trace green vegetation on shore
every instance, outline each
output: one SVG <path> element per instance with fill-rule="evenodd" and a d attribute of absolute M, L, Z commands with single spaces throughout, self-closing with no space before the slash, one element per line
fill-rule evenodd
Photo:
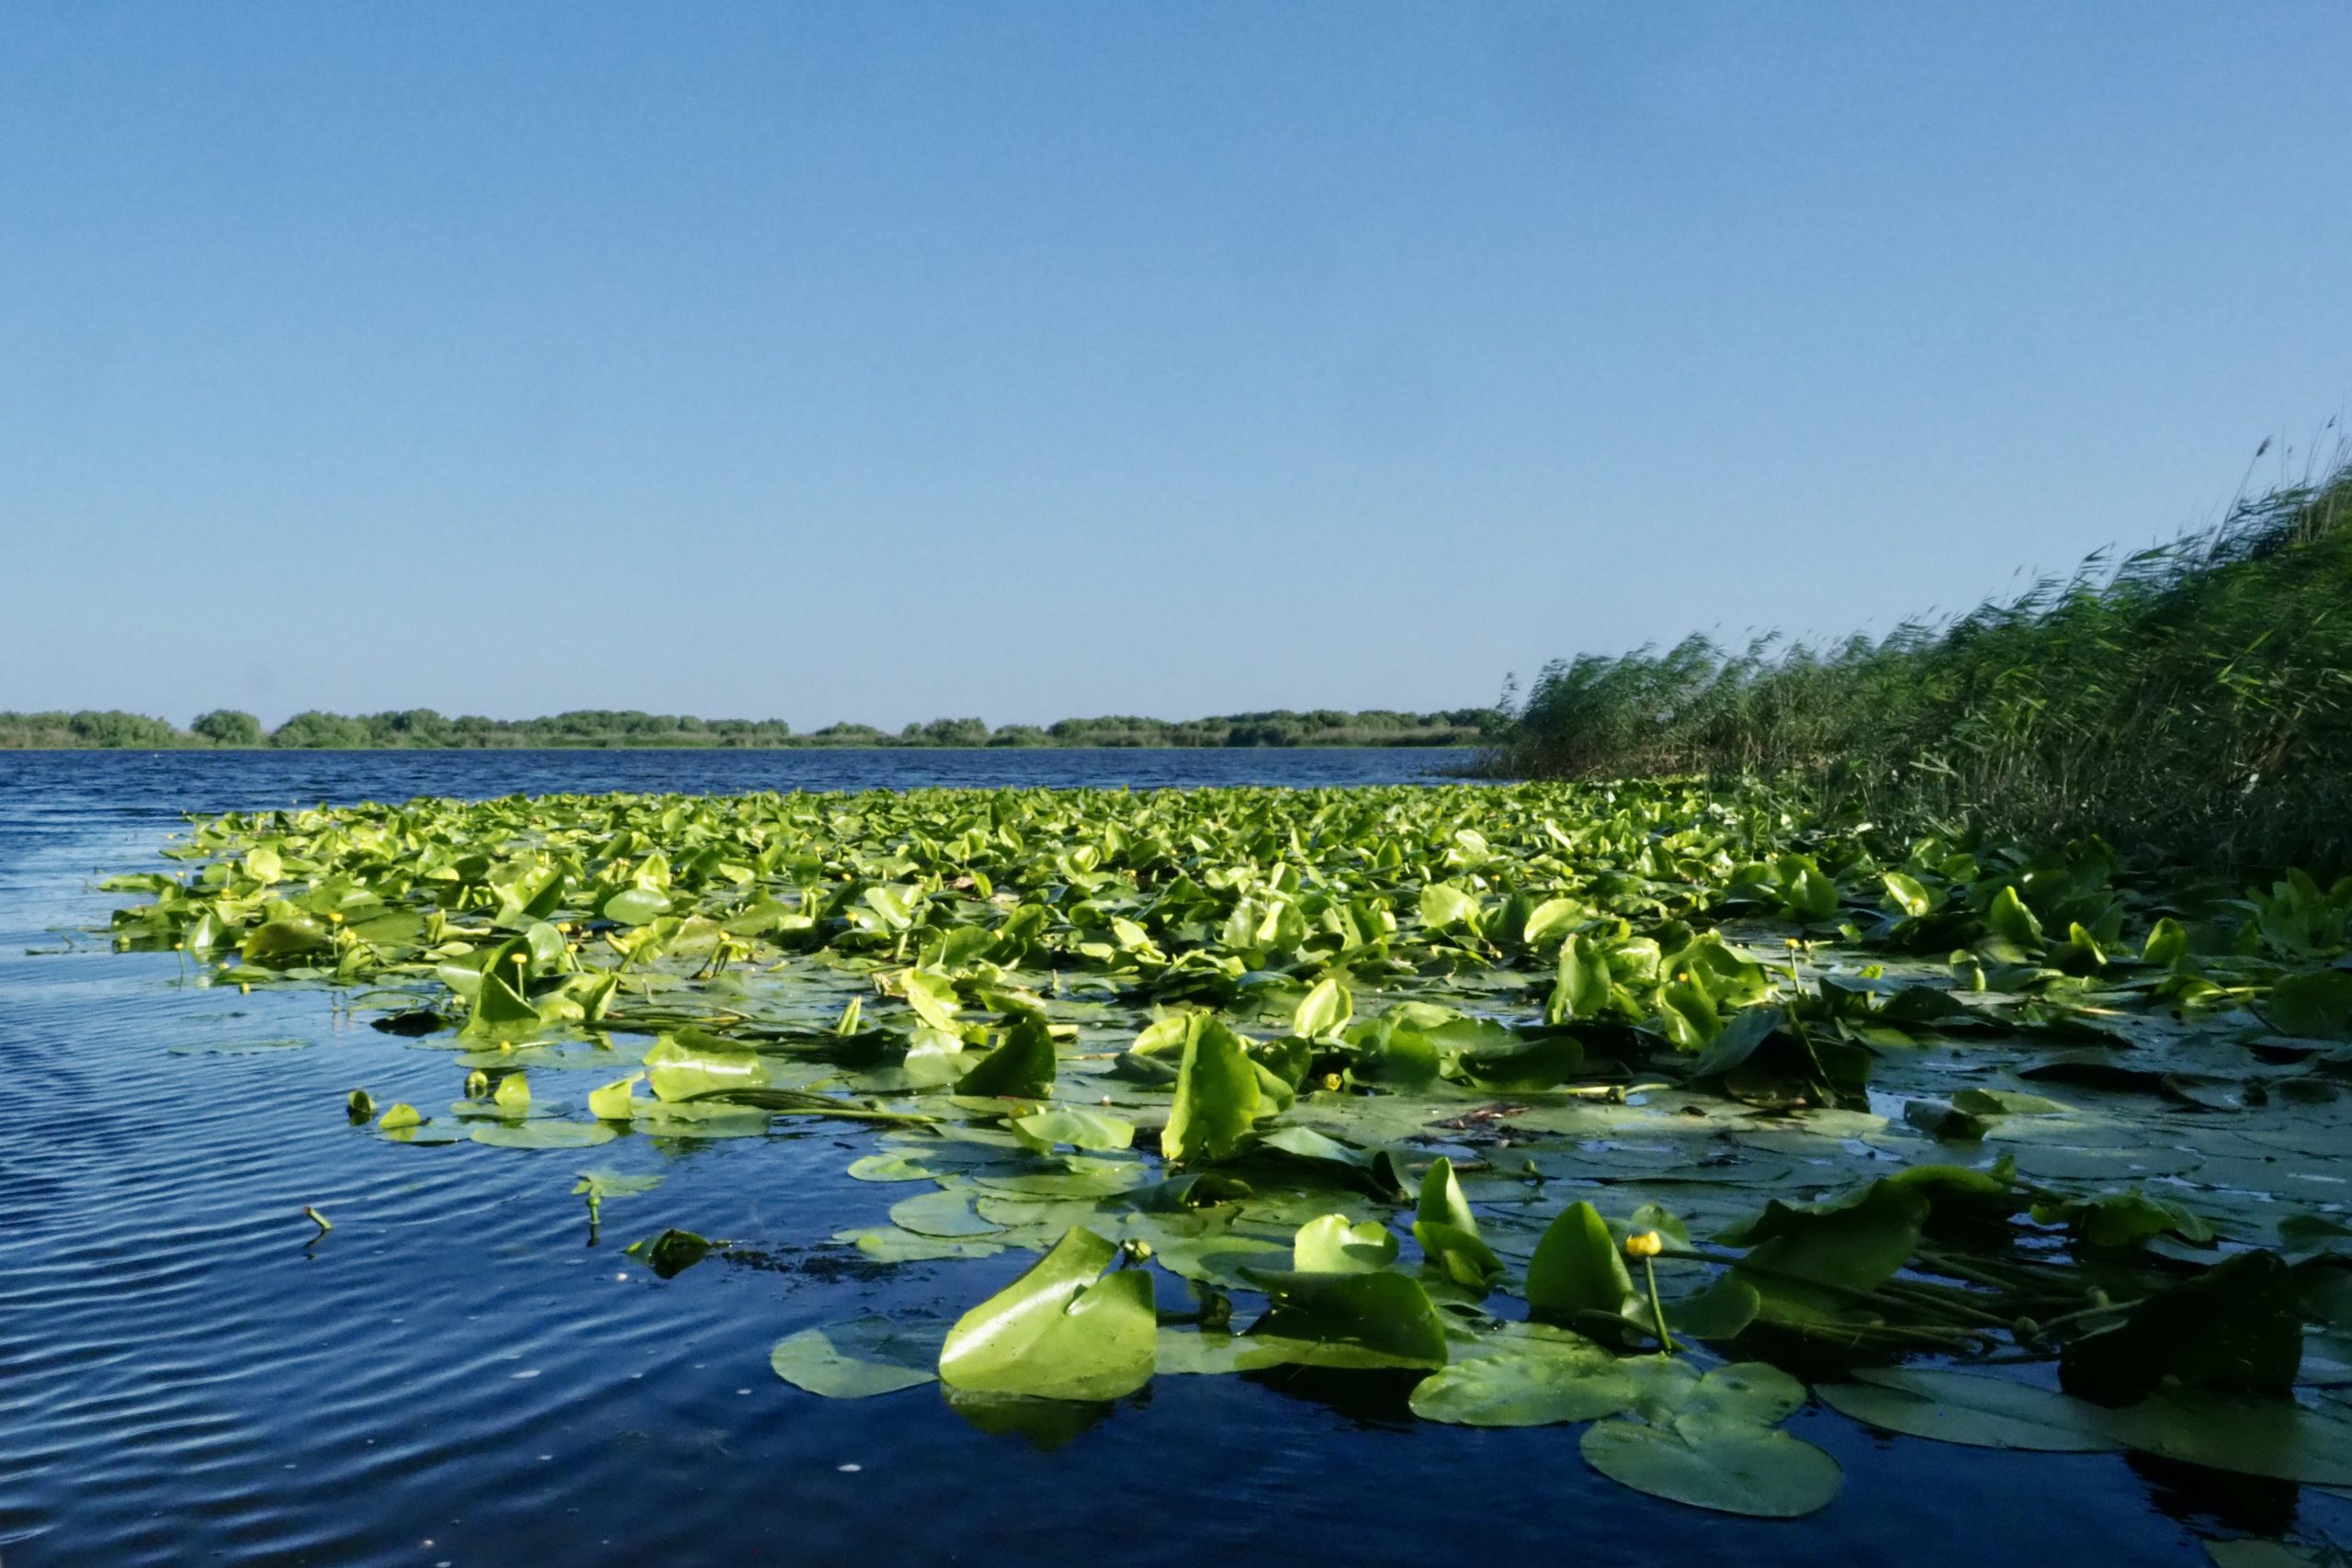
<path fill-rule="evenodd" d="M 208 711 L 184 730 L 163 719 L 118 711 L 0 713 L 0 749 L 135 749 L 272 747 L 285 749 L 398 749 L 927 747 L 1176 748 L 1356 746 L 1468 746 L 1493 737 L 1500 717 L 1492 708 L 1465 708 L 1438 712 L 1281 710 L 1176 721 L 1128 716 L 1067 719 L 1049 726 L 989 726 L 978 718 L 937 719 L 893 732 L 846 722 L 800 735 L 781 720 L 706 719 L 632 711 L 584 710 L 525 720 L 447 716 L 426 708 L 355 716 L 308 709 L 267 731 L 253 715 L 233 710 Z"/>
<path fill-rule="evenodd" d="M 1671 649 L 1560 660 L 1543 670 L 1487 764 L 1497 773 L 1575 778 L 1686 774 L 1794 781 L 1826 811 L 1942 832 L 1973 829 L 2049 843 L 2090 834 L 2158 859 L 2218 869 L 2352 870 L 2352 467 L 2237 505 L 2216 529 L 2133 555 L 2113 568 L 2096 556 L 2067 580 L 2046 580 L 2012 603 L 1988 604 L 1940 628 L 1912 621 L 1876 643 L 1860 637 L 1826 649 L 1759 641 L 1735 654 L 1695 636 Z"/>

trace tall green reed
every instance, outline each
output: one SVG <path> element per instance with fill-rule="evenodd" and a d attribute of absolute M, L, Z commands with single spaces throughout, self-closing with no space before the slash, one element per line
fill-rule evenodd
<path fill-rule="evenodd" d="M 1876 642 L 1860 636 L 1824 649 L 1763 638 L 1734 652 L 1695 636 L 1667 650 L 1562 660 L 1544 668 L 1486 761 L 1490 772 L 1582 778 L 1679 773 L 1777 776 L 1803 785 L 1823 807 L 1920 829 L 1987 831 L 2041 839 L 2098 832 L 2120 847 L 2184 864 L 2236 872 L 2299 865 L 2327 874 L 2352 869 L 2352 467 L 2340 453 L 2324 476 L 2236 503 L 2218 526 L 2110 563 L 2103 554 L 2007 602 L 1989 603 L 1943 626 L 1908 622 Z"/>

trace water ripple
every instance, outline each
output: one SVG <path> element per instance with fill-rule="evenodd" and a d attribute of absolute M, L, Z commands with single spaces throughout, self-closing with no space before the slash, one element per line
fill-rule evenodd
<path fill-rule="evenodd" d="M 707 1263 L 664 1283 L 623 1260 L 621 1243 L 670 1224 L 753 1239 L 786 1259 L 877 1201 L 842 1175 L 836 1139 L 756 1141 L 669 1151 L 629 1139 L 582 1155 L 395 1145 L 340 1114 L 355 1084 L 441 1115 L 459 1077 L 447 1055 L 335 1021 L 320 993 L 232 994 L 187 987 L 170 954 L 111 954 L 52 933 L 105 923 L 93 874 L 146 866 L 183 810 L 534 788 L 837 786 L 875 782 L 882 761 L 828 753 L 474 755 L 0 757 L 0 1552 L 11 1568 L 237 1562 L 333 1565 L 1055 1563 L 1083 1551 L 1146 1567 L 1219 1559 L 1414 1564 L 1463 1554 L 1529 1561 L 1878 1563 L 2202 1562 L 2190 1532 L 2113 1456 L 2027 1461 L 1872 1442 L 1841 1423 L 1812 1422 L 1854 1478 L 1846 1499 L 1800 1530 L 1681 1512 L 1602 1483 L 1576 1461 L 1574 1431 L 1409 1433 L 1278 1380 L 1165 1379 L 1060 1449 L 977 1431 L 932 1390 L 833 1404 L 785 1387 L 765 1368 L 767 1346 L 794 1328 L 894 1306 L 948 1311 L 971 1289 L 970 1276 L 917 1267 L 873 1282 Z M 1393 778 L 1432 759 L 1306 753 L 1004 756 L 884 753 L 896 783 L 1182 784 Z M 607 1205 L 604 1243 L 591 1248 L 571 1178 L 589 1162 L 664 1173 L 660 1190 Z M 308 1047 L 221 1055 L 221 1047 L 290 1037 Z M 326 1211 L 336 1228 L 314 1238 L 302 1204 Z"/>

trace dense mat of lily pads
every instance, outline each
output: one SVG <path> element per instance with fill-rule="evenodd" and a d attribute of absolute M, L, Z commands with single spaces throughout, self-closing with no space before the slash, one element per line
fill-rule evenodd
<path fill-rule="evenodd" d="M 2342 1082 L 2352 1070 L 2352 884 L 2192 890 L 2137 881 L 2096 842 L 2037 855 L 1803 821 L 1770 795 L 1666 784 L 1287 791 L 560 796 L 232 815 L 201 821 L 167 851 L 184 871 L 116 879 L 121 945 L 185 949 L 208 984 L 332 984 L 424 1048 L 455 1048 L 448 1105 L 349 1103 L 356 1136 L 532 1149 L 765 1134 L 783 1120 L 823 1116 L 865 1131 L 849 1175 L 899 1194 L 886 1224 L 841 1231 L 834 1243 L 886 1263 L 1039 1253 L 1030 1269 L 950 1324 L 874 1318 L 793 1335 L 773 1348 L 776 1373 L 813 1393 L 858 1398 L 941 1381 L 956 1400 L 1111 1401 L 1158 1377 L 1321 1369 L 1413 1382 L 1410 1408 L 1433 1423 L 1581 1424 L 1585 1460 L 1626 1485 L 1700 1506 L 1770 1517 L 1811 1512 L 1838 1491 L 1838 1465 L 1781 1425 L 1812 1398 L 1883 1431 L 1960 1443 L 2057 1452 L 2125 1450 L 2312 1484 L 2352 1486 L 2352 1280 Z M 759 1244 L 648 1225 L 633 1253 L 663 1274 Z M 593 1223 L 621 1198 L 642 1213 L 659 1179 L 594 1167 L 576 1178 Z"/>

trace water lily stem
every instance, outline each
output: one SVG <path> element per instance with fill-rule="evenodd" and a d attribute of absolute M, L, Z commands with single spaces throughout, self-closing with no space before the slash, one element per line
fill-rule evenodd
<path fill-rule="evenodd" d="M 2012 1316 L 2005 1316 L 1925 1287 L 1892 1283 L 1883 1288 L 1884 1293 L 1894 1299 L 1916 1305 L 1924 1310 L 1946 1313 L 1995 1327 L 2007 1328 L 2014 1320 Z"/>
<path fill-rule="evenodd" d="M 2034 1259 L 2014 1259 L 1996 1261 L 1985 1259 L 1962 1259 L 1943 1252 L 1920 1252 L 1918 1261 L 1934 1271 L 2000 1288 L 2024 1289 L 2057 1287 L 2064 1275 L 2059 1265 Z"/>
<path fill-rule="evenodd" d="M 2038 1337 L 2046 1339 L 2052 1329 L 2072 1325 L 2079 1322 L 2100 1316 L 2126 1313 L 2142 1304 L 2140 1300 L 2095 1304 L 2043 1321 L 2039 1325 L 2041 1333 Z"/>
<path fill-rule="evenodd" d="M 1642 1260 L 1648 1298 L 1657 1331 L 1660 1343 L 1662 1355 L 1670 1356 L 1675 1353 L 1677 1347 L 1668 1326 L 1657 1288 L 1654 1260 L 1645 1256 Z"/>
<path fill-rule="evenodd" d="M 1802 1337 L 1851 1346 L 1869 1341 L 1890 1345 L 1907 1344 L 1947 1350 L 1989 1348 L 1998 1343 L 1982 1330 L 1951 1327 L 1851 1324 L 1811 1324 L 1786 1322 L 1773 1325 L 1777 1329 Z"/>
<path fill-rule="evenodd" d="M 1803 1273 L 1755 1263 L 1738 1254 L 1685 1246 L 1667 1249 L 1660 1256 L 1736 1268 L 1755 1277 L 1783 1281 L 1882 1308 L 1896 1305 L 1894 1300 L 1878 1292 L 1813 1278 Z"/>
<path fill-rule="evenodd" d="M 1687 1246 L 1666 1250 L 1661 1256 L 1735 1267 L 1754 1277 L 1778 1280 L 1850 1300 L 1891 1314 L 1905 1313 L 1941 1318 L 1947 1326 L 1956 1329 L 1972 1323 L 2006 1328 L 2011 1321 L 1973 1307 L 1901 1291 L 1901 1287 L 1875 1290 L 1849 1286 L 1759 1264 L 1739 1255 Z"/>

